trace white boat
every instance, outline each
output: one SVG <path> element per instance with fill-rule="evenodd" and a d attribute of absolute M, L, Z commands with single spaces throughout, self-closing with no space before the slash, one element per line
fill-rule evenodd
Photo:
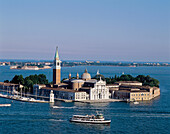
<path fill-rule="evenodd" d="M 139 104 L 139 102 L 135 101 L 134 104 Z"/>
<path fill-rule="evenodd" d="M 7 107 L 11 106 L 11 104 L 0 104 L 0 107 Z"/>
<path fill-rule="evenodd" d="M 111 120 L 105 120 L 105 117 L 104 119 L 103 114 L 98 114 L 98 113 L 95 115 L 74 115 L 72 116 L 74 117 L 70 118 L 70 122 L 83 123 L 98 124 L 110 124 L 111 122 Z"/>

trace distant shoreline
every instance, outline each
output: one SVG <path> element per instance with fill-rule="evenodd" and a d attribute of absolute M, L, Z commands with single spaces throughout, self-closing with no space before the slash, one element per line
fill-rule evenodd
<path fill-rule="evenodd" d="M 63 61 L 61 64 L 61 67 L 66 67 L 83 66 L 106 66 L 123 67 L 139 67 L 143 66 L 148 67 L 152 66 L 161 67 L 170 67 L 170 63 L 156 62 L 146 62 L 142 63 L 136 62 L 108 62 L 92 61 L 82 61 L 76 62 L 70 61 L 72 62 L 67 61 Z M 7 65 L 11 66 L 10 69 L 19 69 L 28 70 L 32 70 L 47 69 L 52 68 L 53 64 L 53 62 L 51 61 L 46 62 L 44 61 L 42 62 L 36 61 L 32 62 L 0 62 L 0 66 L 5 66 Z"/>

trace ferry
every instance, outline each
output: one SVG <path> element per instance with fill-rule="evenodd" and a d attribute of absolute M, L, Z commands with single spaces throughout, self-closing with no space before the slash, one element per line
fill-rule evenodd
<path fill-rule="evenodd" d="M 74 115 L 72 116 L 74 117 L 70 118 L 70 122 L 83 123 L 98 124 L 110 124 L 111 122 L 111 120 L 105 120 L 104 116 L 103 115 L 103 114 L 96 113 L 98 114 L 94 115 Z"/>

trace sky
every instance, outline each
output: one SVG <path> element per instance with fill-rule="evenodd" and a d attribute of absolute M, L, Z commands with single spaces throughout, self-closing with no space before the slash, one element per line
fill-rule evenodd
<path fill-rule="evenodd" d="M 59 47 L 60 60 L 88 60 L 111 61 L 127 61 L 170 62 L 170 0 L 49 0 L 0 0 L 0 59 L 24 59 L 47 60 L 52 60 L 54 57 L 56 46 Z"/>

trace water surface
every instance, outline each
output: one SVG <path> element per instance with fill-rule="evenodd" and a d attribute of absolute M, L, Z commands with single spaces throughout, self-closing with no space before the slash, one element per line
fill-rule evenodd
<path fill-rule="evenodd" d="M 121 67 L 87 66 L 79 66 L 77 67 L 66 67 L 62 68 L 62 79 L 68 76 L 69 72 L 71 72 L 72 76 L 76 76 L 77 71 L 81 75 L 86 67 L 93 77 L 99 68 L 101 74 L 105 75 L 106 77 L 113 76 L 116 74 L 120 76 L 123 71 L 126 74 L 130 74 L 134 76 L 141 74 L 148 75 L 157 79 L 160 81 L 161 95 L 153 100 L 139 103 L 139 105 L 135 105 L 131 103 L 118 102 L 108 103 L 93 104 L 79 103 L 78 102 L 72 103 L 66 103 L 58 101 L 53 104 L 64 108 L 56 109 L 51 108 L 52 104 L 34 103 L 15 101 L 14 100 L 11 107 L 0 107 L 0 134 L 49 134 L 72 133 L 74 134 L 79 133 L 121 133 L 125 134 L 130 133 L 166 133 L 166 134 L 170 132 L 170 91 L 170 71 L 169 67 L 138 67 L 134 68 L 128 67 Z M 106 125 L 101 125 L 81 124 L 71 123 L 67 120 L 74 114 L 92 114 L 96 111 L 102 112 L 106 118 L 113 120 L 110 126 Z M 24 77 L 33 74 L 39 74 L 44 73 L 51 82 L 52 80 L 52 69 L 34 71 L 22 70 L 10 70 L 9 67 L 0 67 L 0 81 L 3 81 L 7 79 L 11 80 L 13 76 L 17 74 L 23 74 Z M 0 103 L 11 103 L 11 100 L 0 98 Z"/>

